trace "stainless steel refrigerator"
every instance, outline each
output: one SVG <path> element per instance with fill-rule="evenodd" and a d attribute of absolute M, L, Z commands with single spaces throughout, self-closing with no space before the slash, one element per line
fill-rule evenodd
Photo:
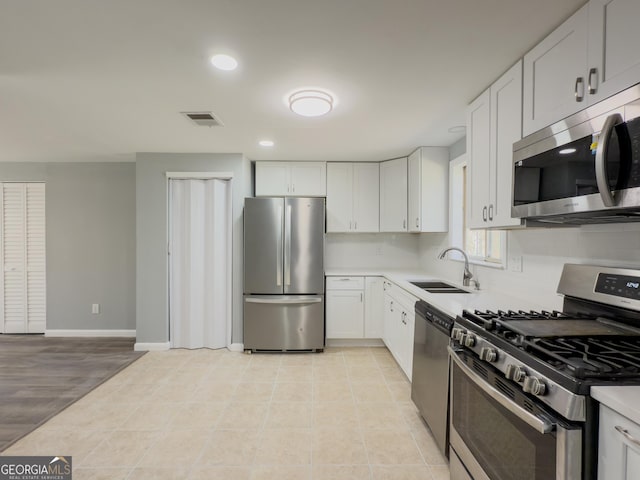
<path fill-rule="evenodd" d="M 324 347 L 324 248 L 325 198 L 263 197 L 245 199 L 244 222 L 244 349 L 254 351 L 321 351 Z"/>

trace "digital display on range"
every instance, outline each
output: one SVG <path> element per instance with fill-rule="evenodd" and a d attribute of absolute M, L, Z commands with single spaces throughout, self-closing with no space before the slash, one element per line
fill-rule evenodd
<path fill-rule="evenodd" d="M 600 273 L 596 283 L 595 292 L 633 299 L 640 300 L 640 277 L 629 276 L 610 274 Z"/>

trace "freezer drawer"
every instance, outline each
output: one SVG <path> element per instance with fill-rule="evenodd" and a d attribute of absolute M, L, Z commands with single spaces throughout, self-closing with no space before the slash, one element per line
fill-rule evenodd
<path fill-rule="evenodd" d="M 264 295 L 244 295 L 244 349 L 253 351 L 268 350 L 274 351 L 297 350 L 322 350 L 324 346 L 324 295 L 288 295 L 284 296 Z"/>

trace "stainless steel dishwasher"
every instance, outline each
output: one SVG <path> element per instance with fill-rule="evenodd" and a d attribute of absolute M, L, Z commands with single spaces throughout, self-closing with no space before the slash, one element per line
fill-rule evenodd
<path fill-rule="evenodd" d="M 415 305 L 415 325 L 411 397 L 430 429 L 442 453 L 448 458 L 448 452 L 449 440 L 448 436 L 449 424 L 448 410 L 449 400 L 449 359 L 447 347 L 454 322 L 454 318 L 448 315 L 424 301 L 418 301 Z"/>

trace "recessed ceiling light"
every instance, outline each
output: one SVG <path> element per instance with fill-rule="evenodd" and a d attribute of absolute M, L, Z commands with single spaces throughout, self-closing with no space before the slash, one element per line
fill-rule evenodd
<path fill-rule="evenodd" d="M 466 126 L 464 125 L 459 125 L 457 126 L 453 126 L 448 129 L 448 132 L 451 133 L 457 134 L 458 133 L 464 133 L 466 130 Z"/>
<path fill-rule="evenodd" d="M 260 142 L 259 140 L 259 145 L 263 147 L 273 147 L 274 145 L 274 141 L 270 140 L 261 140 Z"/>
<path fill-rule="evenodd" d="M 237 69 L 238 64 L 237 60 L 229 55 L 223 54 L 218 54 L 211 57 L 211 63 L 217 68 L 221 70 L 229 71 Z"/>
<path fill-rule="evenodd" d="M 332 110 L 334 101 L 333 97 L 328 93 L 318 90 L 300 90 L 289 96 L 289 107 L 293 112 L 302 116 L 313 117 L 325 115 Z"/>
<path fill-rule="evenodd" d="M 565 155 L 569 154 L 574 153 L 577 151 L 575 148 L 567 148 L 559 151 L 559 154 Z"/>

